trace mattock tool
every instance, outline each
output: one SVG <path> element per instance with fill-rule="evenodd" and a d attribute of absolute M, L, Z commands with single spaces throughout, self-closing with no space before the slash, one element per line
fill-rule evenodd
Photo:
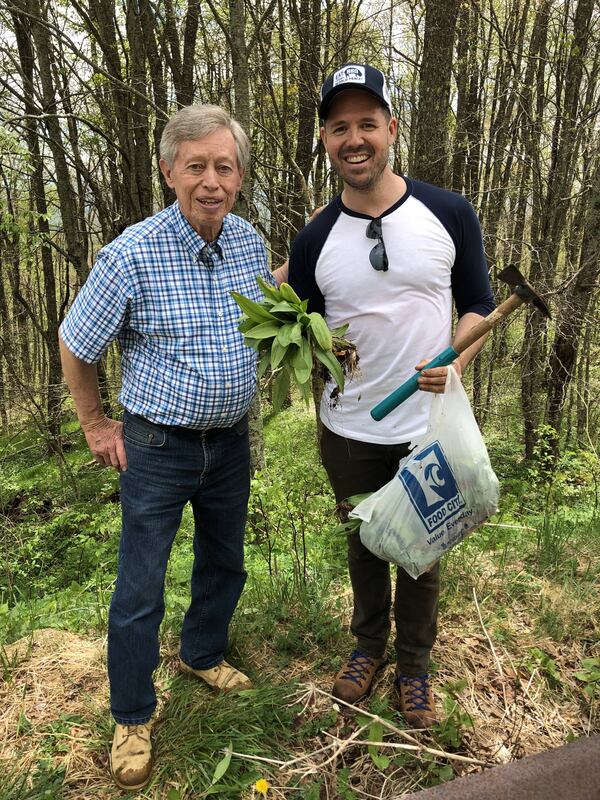
<path fill-rule="evenodd" d="M 463 352 L 498 324 L 525 303 L 531 303 L 547 318 L 551 317 L 547 304 L 530 285 L 514 265 L 509 265 L 498 274 L 498 279 L 515 288 L 513 294 L 485 318 L 476 324 L 451 346 L 447 348 L 423 367 L 423 370 L 436 367 L 445 366 L 451 363 Z M 409 397 L 418 390 L 418 378 L 421 372 L 417 372 L 370 411 L 373 420 L 380 421 Z"/>

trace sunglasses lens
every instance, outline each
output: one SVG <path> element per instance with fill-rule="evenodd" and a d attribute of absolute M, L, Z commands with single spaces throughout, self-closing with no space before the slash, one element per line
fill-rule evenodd
<path fill-rule="evenodd" d="M 378 271 L 388 271 L 388 260 L 382 233 L 382 222 L 380 218 L 374 218 L 369 224 L 366 231 L 367 238 L 380 240 L 370 252 L 369 255 L 370 262 L 373 268 Z"/>
<path fill-rule="evenodd" d="M 388 271 L 388 261 L 386 252 L 382 240 L 370 251 L 369 256 L 370 262 L 373 268 L 378 271 Z"/>

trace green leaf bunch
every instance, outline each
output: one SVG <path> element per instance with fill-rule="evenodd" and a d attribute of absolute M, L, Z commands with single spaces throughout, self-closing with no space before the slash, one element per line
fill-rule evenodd
<path fill-rule="evenodd" d="M 594 699 L 597 693 L 600 697 L 600 660 L 596 658 L 587 658 L 582 660 L 582 669 L 574 673 L 575 677 L 580 681 L 586 684 L 584 688 L 584 692 L 590 700 Z"/>
<path fill-rule="evenodd" d="M 319 312 L 307 312 L 308 301 L 300 298 L 289 284 L 283 282 L 278 288 L 271 285 L 258 276 L 257 281 L 265 298 L 257 303 L 236 292 L 231 293 L 243 313 L 237 328 L 244 334 L 244 342 L 259 353 L 259 379 L 270 369 L 273 381 L 272 398 L 274 412 L 280 411 L 293 381 L 297 386 L 308 405 L 311 395 L 311 377 L 316 364 L 323 365 L 337 386 L 340 393 L 344 390 L 344 371 L 335 353 L 335 343 L 351 344 L 342 339 L 348 325 L 331 330 Z"/>

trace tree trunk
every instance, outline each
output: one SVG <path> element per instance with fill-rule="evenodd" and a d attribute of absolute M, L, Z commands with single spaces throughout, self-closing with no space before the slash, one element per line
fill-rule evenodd
<path fill-rule="evenodd" d="M 419 77 L 419 98 L 414 161 L 411 172 L 416 178 L 447 188 L 450 184 L 449 165 L 449 146 L 450 80 L 452 69 L 454 36 L 460 0 L 426 0 L 425 4 L 426 10 L 424 48 Z"/>
<path fill-rule="evenodd" d="M 140 11 L 136 0 L 128 0 L 126 7 L 126 25 L 130 50 L 129 66 L 132 91 L 130 101 L 131 106 L 130 123 L 130 152 L 133 157 L 133 170 L 141 218 L 146 218 L 153 213 L 152 190 L 152 170 L 149 139 L 149 111 L 147 99 L 147 87 L 146 64 L 143 29 L 140 23 Z"/>
<path fill-rule="evenodd" d="M 36 215 L 35 226 L 41 235 L 40 253 L 44 288 L 45 319 L 40 319 L 31 304 L 19 293 L 17 298 L 29 315 L 32 321 L 44 338 L 48 359 L 48 385 L 46 395 L 46 418 L 45 423 L 48 433 L 48 446 L 50 452 L 56 452 L 60 447 L 60 410 L 61 382 L 60 359 L 58 344 L 58 316 L 56 290 L 56 282 L 52 251 L 50 243 L 49 211 L 45 193 L 45 182 L 36 121 L 39 111 L 35 105 L 33 97 L 33 89 L 34 55 L 32 47 L 32 38 L 28 17 L 21 17 L 15 13 L 13 17 L 21 68 L 25 77 L 24 86 L 25 111 L 28 116 L 26 124 L 26 135 L 31 164 L 31 194 L 34 199 Z M 42 27 L 35 23 L 33 27 Z"/>
<path fill-rule="evenodd" d="M 319 0 L 294 0 L 291 6 L 293 20 L 297 29 L 300 43 L 299 56 L 300 62 L 297 76 L 298 88 L 298 101 L 297 134 L 294 158 L 297 169 L 294 173 L 294 184 L 291 208 L 291 223 L 294 234 L 305 226 L 307 209 L 312 205 L 309 188 L 309 177 L 313 164 L 313 149 L 316 113 L 316 98 L 319 79 L 320 6 Z"/>
<path fill-rule="evenodd" d="M 84 279 L 87 274 L 87 251 L 83 239 L 83 233 L 78 226 L 78 203 L 67 164 L 66 152 L 58 118 L 57 96 L 52 77 L 51 54 L 52 50 L 47 23 L 44 18 L 42 8 L 37 0 L 22 0 L 24 11 L 31 15 L 29 19 L 30 30 L 34 43 L 43 97 L 44 124 L 48 133 L 48 142 L 52 154 L 56 176 L 56 189 L 59 199 L 61 218 L 67 244 L 67 253 L 78 275 Z"/>
<path fill-rule="evenodd" d="M 538 73 L 536 118 L 527 141 L 535 168 L 533 189 L 532 238 L 533 243 L 530 282 L 540 291 L 553 284 L 561 245 L 564 239 L 566 217 L 574 176 L 572 165 L 580 147 L 580 88 L 589 41 L 589 29 L 594 0 L 579 0 L 575 16 L 573 35 L 562 40 L 569 49 L 556 67 L 557 95 L 555 101 L 556 111 L 551 144 L 551 158 L 545 190 L 541 185 L 547 169 L 540 162 L 539 134 L 542 104 L 548 102 L 543 78 L 545 67 L 541 66 L 546 51 L 540 48 L 540 65 Z M 543 413 L 543 406 L 540 401 L 548 366 L 544 343 L 545 322 L 540 312 L 533 309 L 528 312 L 526 320 L 526 333 L 523 345 L 523 369 L 521 385 L 521 396 L 524 424 L 526 458 L 532 458 L 536 439 L 536 430 Z M 550 2 L 542 2 L 538 11 L 546 23 Z M 562 357 L 569 360 L 571 356 L 565 351 Z M 553 419 L 558 420 L 557 414 L 553 411 Z"/>
<path fill-rule="evenodd" d="M 563 301 L 556 320 L 556 331 L 550 357 L 550 372 L 548 392 L 548 408 L 546 421 L 557 433 L 554 452 L 558 453 L 558 433 L 561 428 L 562 412 L 567 390 L 572 379 L 582 332 L 585 328 L 586 318 L 590 307 L 594 289 L 600 277 L 600 159 L 598 159 L 590 194 L 591 198 L 584 226 L 585 230 L 578 272 L 573 287 L 569 293 L 563 296 Z"/>
<path fill-rule="evenodd" d="M 231 45 L 232 68 L 234 83 L 235 117 L 250 137 L 250 93 L 245 30 L 245 9 L 244 0 L 229 0 L 229 34 Z M 249 412 L 250 457 L 252 474 L 265 468 L 264 441 L 260 392 L 260 385 L 258 387 Z M 248 219 L 249 201 L 252 196 L 252 171 L 251 166 L 246 173 L 242 187 L 242 200 L 236 204 L 235 212 Z"/>

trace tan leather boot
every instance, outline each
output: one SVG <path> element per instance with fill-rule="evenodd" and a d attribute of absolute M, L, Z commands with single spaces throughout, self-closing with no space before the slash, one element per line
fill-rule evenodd
<path fill-rule="evenodd" d="M 239 691 L 252 688 L 252 683 L 248 677 L 225 661 L 223 661 L 216 666 L 205 670 L 195 669 L 188 665 L 180 659 L 179 661 L 181 670 L 185 673 L 193 675 L 206 683 L 212 688 L 223 693 Z"/>
<path fill-rule="evenodd" d="M 138 790 L 147 784 L 151 776 L 153 764 L 151 741 L 151 732 L 152 722 L 143 724 L 133 725 L 126 725 L 116 724 L 111 751 L 111 771 L 114 781 L 120 788 L 130 790 Z"/>

